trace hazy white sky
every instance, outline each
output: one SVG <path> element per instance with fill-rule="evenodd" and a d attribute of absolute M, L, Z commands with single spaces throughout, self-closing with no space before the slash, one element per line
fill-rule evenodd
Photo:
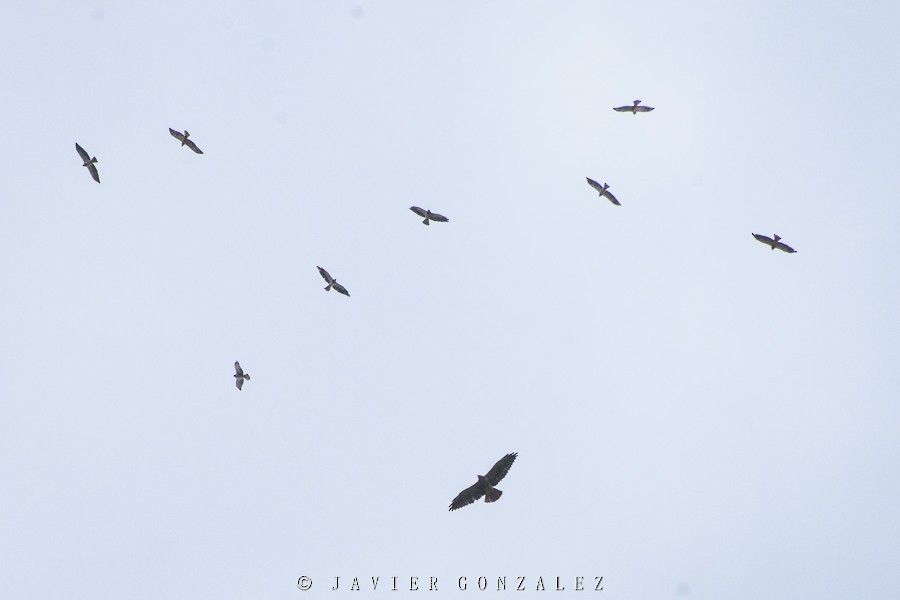
<path fill-rule="evenodd" d="M 11 598 L 328 598 L 335 578 L 438 577 L 440 596 L 498 595 L 471 589 L 478 577 L 562 578 L 571 596 L 575 577 L 604 576 L 604 595 L 623 599 L 894 598 L 900 549 L 898 197 L 898 7 L 895 3 L 506 1 L 232 2 L 12 2 L 5 3 L 0 28 L 3 127 L 0 327 L 0 588 Z M 453 497 L 507 452 L 519 452 L 498 503 L 446 511 Z M 414 204 L 446 214 L 451 222 L 424 227 L 408 207 Z M 771 252 L 750 233 L 780 234 L 798 253 Z M 345 283 L 353 297 L 324 292 L 317 264 Z M 75 142 L 99 159 L 100 185 L 79 165 Z M 622 207 L 596 197 L 584 177 L 609 183 Z M 206 154 L 194 156 L 167 133 L 187 129 Z M 611 111 L 637 97 L 657 110 L 636 116 Z M 239 393 L 232 377 L 235 359 L 253 376 Z M 313 591 L 296 589 L 301 575 L 312 577 Z"/>

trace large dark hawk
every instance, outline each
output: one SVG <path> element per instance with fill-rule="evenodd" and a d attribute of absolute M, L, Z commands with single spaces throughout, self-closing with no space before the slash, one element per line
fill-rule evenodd
<path fill-rule="evenodd" d="M 330 274 L 324 269 L 318 266 L 317 268 L 320 274 L 327 283 L 328 285 L 324 289 L 329 292 L 333 288 L 338 292 L 349 297 L 350 295 L 346 288 L 342 285 L 337 282 L 337 280 L 330 276 Z"/>
<path fill-rule="evenodd" d="M 495 502 L 500 498 L 503 492 L 494 487 L 505 477 L 517 457 L 517 453 L 510 453 L 499 460 L 484 476 L 478 474 L 478 481 L 473 485 L 459 493 L 450 505 L 449 510 L 452 511 L 473 503 L 484 496 L 486 503 Z"/>
<path fill-rule="evenodd" d="M 639 112 L 649 112 L 655 109 L 648 106 L 640 105 L 641 100 L 633 100 L 633 106 L 626 106 L 614 107 L 613 110 L 620 112 L 631 112 L 636 115 Z"/>
<path fill-rule="evenodd" d="M 77 142 L 75 145 L 76 150 L 83 162 L 83 166 L 88 169 L 93 179 L 98 183 L 100 182 L 98 171 L 95 165 L 99 162 L 96 157 L 91 157 Z"/>
<path fill-rule="evenodd" d="M 775 234 L 773 239 L 761 234 L 752 233 L 753 237 L 760 242 L 770 246 L 771 250 L 778 249 L 788 253 L 794 253 L 797 251 L 789 246 L 779 241 L 781 238 L 779 235 Z"/>
<path fill-rule="evenodd" d="M 436 213 L 432 213 L 430 210 L 426 210 L 416 206 L 413 206 L 409 209 L 416 214 L 424 218 L 423 223 L 426 225 L 430 225 L 429 221 L 442 222 L 447 222 L 450 220 L 442 215 Z"/>
<path fill-rule="evenodd" d="M 189 139 L 190 133 L 186 130 L 182 133 L 175 130 L 168 128 L 171 135 L 180 141 L 182 146 L 187 146 L 197 154 L 203 154 L 202 150 L 191 140 Z"/>

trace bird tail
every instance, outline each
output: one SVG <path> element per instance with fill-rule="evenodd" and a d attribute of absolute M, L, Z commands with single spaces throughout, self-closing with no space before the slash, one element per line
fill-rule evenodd
<path fill-rule="evenodd" d="M 781 240 L 779 239 L 782 239 L 780 235 L 774 234 L 774 241 L 777 242 Z"/>
<path fill-rule="evenodd" d="M 330 291 L 332 287 L 332 285 L 334 284 L 330 283 L 323 289 L 326 291 Z"/>
<path fill-rule="evenodd" d="M 427 225 L 426 226 L 430 225 L 429 220 L 427 217 L 423 220 L 423 224 Z"/>
<path fill-rule="evenodd" d="M 94 156 L 91 160 L 91 164 L 95 164 L 99 163 L 98 159 L 95 157 Z"/>
<path fill-rule="evenodd" d="M 486 492 L 485 497 L 485 503 L 491 503 L 497 501 L 502 496 L 503 492 L 500 490 L 495 488 L 491 488 Z"/>
<path fill-rule="evenodd" d="M 249 381 L 250 379 L 250 375 L 247 373 L 244 374 L 244 379 Z"/>

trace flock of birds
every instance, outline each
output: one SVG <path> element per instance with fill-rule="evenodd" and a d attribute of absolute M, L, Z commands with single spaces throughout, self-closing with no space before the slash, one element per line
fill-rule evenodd
<path fill-rule="evenodd" d="M 776 234 L 774 235 L 774 239 L 764 235 L 752 233 L 752 236 L 759 241 L 769 246 L 773 250 L 778 249 L 788 253 L 796 253 L 795 249 L 788 245 L 779 241 L 783 238 Z M 587 183 L 598 192 L 601 197 L 605 197 L 613 204 L 617 206 L 622 206 L 618 200 L 609 190 L 609 185 L 605 183 L 601 185 L 596 181 L 587 177 Z M 616 112 L 629 112 L 635 115 L 639 112 L 649 112 L 654 110 L 654 107 L 650 107 L 645 105 L 641 105 L 641 100 L 634 100 L 631 106 L 626 105 L 612 108 Z"/>
<path fill-rule="evenodd" d="M 487 504 L 498 500 L 503 492 L 495 487 L 507 474 L 517 457 L 517 453 L 509 453 L 495 463 L 485 475 L 478 475 L 476 483 L 460 492 L 451 503 L 448 510 L 452 511 L 473 503 L 484 497 Z M 100 182 L 97 165 L 99 161 L 77 143 L 75 147 L 84 167 L 87 168 L 94 181 Z M 779 240 L 783 239 L 777 233 L 773 238 L 752 232 L 753 237 L 773 250 L 778 249 L 787 253 L 796 253 L 795 249 Z M 440 214 L 413 205 L 410 210 L 423 219 L 423 224 L 427 226 L 432 222 L 449 222 L 448 218 Z M 324 290 L 329 291 L 333 289 L 339 293 L 349 297 L 349 291 L 322 267 L 316 267 L 327 284 Z M 197 154 L 203 154 L 202 150 L 191 139 L 188 131 L 180 132 L 169 128 L 169 133 L 182 144 Z M 605 183 L 601 184 L 588 177 L 586 182 L 603 197 L 607 198 L 614 205 L 621 206 L 620 202 L 609 190 L 609 185 Z M 633 104 L 612 108 L 618 112 L 629 112 L 635 115 L 652 111 L 655 108 L 640 104 L 642 100 L 634 100 Z M 237 389 L 241 390 L 245 381 L 250 381 L 250 374 L 245 372 L 237 360 L 234 364 L 235 372 L 234 376 Z"/>

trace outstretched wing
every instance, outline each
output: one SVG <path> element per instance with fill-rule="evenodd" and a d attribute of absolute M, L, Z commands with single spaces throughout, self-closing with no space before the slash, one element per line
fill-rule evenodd
<path fill-rule="evenodd" d="M 488 472 L 485 477 L 492 486 L 497 485 L 506 475 L 517 457 L 517 453 L 510 453 L 499 460 Z"/>
<path fill-rule="evenodd" d="M 447 222 L 450 220 L 449 219 L 442 215 L 434 213 L 432 213 L 430 219 L 430 220 L 438 222 Z"/>
<path fill-rule="evenodd" d="M 239 377 L 234 381 L 236 381 L 236 385 L 237 389 L 241 390 L 244 382 L 244 378 L 243 377 Z"/>
<path fill-rule="evenodd" d="M 185 142 L 186 145 L 197 154 L 203 154 L 203 153 L 192 140 L 188 139 Z"/>
<path fill-rule="evenodd" d="M 88 169 L 93 179 L 98 183 L 100 183 L 99 174 L 95 164 L 92 163 L 88 165 Z"/>
<path fill-rule="evenodd" d="M 77 152 L 82 159 L 83 162 L 88 162 L 91 158 L 87 152 L 77 143 L 75 144 L 76 150 Z"/>
<path fill-rule="evenodd" d="M 604 189 L 602 185 L 595 181 L 590 178 L 586 178 L 587 181 L 590 186 L 602 194 Z"/>
<path fill-rule="evenodd" d="M 641 105 L 637 106 L 633 108 L 638 112 L 649 112 L 655 109 L 652 107 Z"/>
<path fill-rule="evenodd" d="M 339 283 L 335 282 L 333 285 L 333 289 L 342 294 L 349 297 L 350 295 L 346 288 L 342 285 Z"/>
<path fill-rule="evenodd" d="M 796 250 L 786 244 L 782 243 L 783 242 L 779 242 L 774 246 L 778 249 L 788 253 L 794 253 L 797 251 Z"/>
<path fill-rule="evenodd" d="M 236 374 L 237 377 L 242 379 L 244 375 L 244 373 L 238 361 L 235 361 L 234 365 Z"/>
<path fill-rule="evenodd" d="M 622 106 L 618 107 L 615 107 L 612 109 L 618 112 L 632 112 L 634 107 L 632 106 Z"/>
<path fill-rule="evenodd" d="M 485 494 L 485 490 L 486 486 L 480 481 L 458 493 L 450 505 L 448 510 L 452 511 L 471 504 L 483 497 Z"/>
<path fill-rule="evenodd" d="M 767 236 L 759 234 L 752 233 L 753 237 L 760 242 L 771 246 L 776 242 Z"/>
<path fill-rule="evenodd" d="M 613 204 L 618 206 L 621 204 L 620 203 L 612 193 L 611 193 L 608 189 L 603 192 L 603 196 L 607 197 Z"/>
<path fill-rule="evenodd" d="M 427 215 L 427 211 L 417 206 L 411 206 L 410 209 L 412 211 L 419 216 L 423 217 L 424 219 Z"/>
<path fill-rule="evenodd" d="M 171 135 L 180 141 L 184 142 L 184 135 L 180 132 L 176 131 L 169 127 L 169 131 Z"/>
<path fill-rule="evenodd" d="M 333 281 L 333 279 L 330 275 L 326 270 L 322 268 L 317 266 L 317 268 L 320 274 L 327 283 L 331 284 Z"/>

